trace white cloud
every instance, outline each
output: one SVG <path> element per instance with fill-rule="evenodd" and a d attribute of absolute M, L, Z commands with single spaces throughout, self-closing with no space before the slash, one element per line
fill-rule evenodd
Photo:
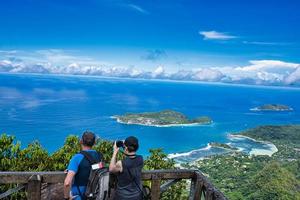
<path fill-rule="evenodd" d="M 128 7 L 140 13 L 145 14 L 149 14 L 149 12 L 137 5 L 133 4 L 127 4 Z"/>
<path fill-rule="evenodd" d="M 165 70 L 162 66 L 158 66 L 152 73 L 152 78 L 163 78 L 165 75 Z"/>
<path fill-rule="evenodd" d="M 243 71 L 256 71 L 260 70 L 271 71 L 283 71 L 287 72 L 295 69 L 300 66 L 300 65 L 296 63 L 282 62 L 284 61 L 274 60 L 253 60 L 249 61 L 251 65 L 237 68 Z"/>
<path fill-rule="evenodd" d="M 200 31 L 199 34 L 202 35 L 204 40 L 228 40 L 237 38 L 236 36 L 230 35 L 229 34 L 215 31 Z"/>
<path fill-rule="evenodd" d="M 60 101 L 69 100 L 70 98 L 74 98 L 82 100 L 86 100 L 86 95 L 85 91 L 81 90 L 77 90 L 61 89 L 54 90 L 46 88 L 35 88 L 23 90 L 21 90 L 14 88 L 0 87 L 0 105 L 3 106 L 10 105 L 14 105 L 15 109 L 32 109 L 49 104 L 55 103 Z M 21 103 L 20 101 L 21 98 Z"/>
<path fill-rule="evenodd" d="M 244 44 L 257 45 L 272 46 L 280 46 L 291 45 L 291 43 L 277 42 L 273 42 L 257 41 L 243 41 Z"/>
<path fill-rule="evenodd" d="M 202 69 L 196 71 L 191 77 L 192 80 L 205 81 L 220 81 L 224 76 L 219 70 L 206 68 L 202 68 Z"/>

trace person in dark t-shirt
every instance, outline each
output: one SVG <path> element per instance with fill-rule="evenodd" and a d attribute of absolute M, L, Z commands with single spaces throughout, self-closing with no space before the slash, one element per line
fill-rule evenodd
<path fill-rule="evenodd" d="M 143 157 L 139 155 L 136 155 L 136 150 L 137 152 L 139 146 L 137 137 L 131 136 L 127 138 L 123 143 L 124 153 L 126 157 L 122 160 L 116 161 L 116 159 L 119 149 L 115 141 L 114 146 L 114 150 L 112 158 L 109 167 L 109 171 L 117 175 L 117 186 L 115 195 L 114 200 L 142 200 L 143 196 L 141 178 L 141 174 L 143 166 Z"/>
<path fill-rule="evenodd" d="M 76 153 L 71 159 L 67 169 L 67 175 L 64 182 L 64 199 L 83 200 L 85 199 L 85 192 L 91 168 L 91 164 L 85 156 L 81 153 Z M 95 161 L 100 162 L 102 159 L 102 155 L 96 151 L 92 149 L 92 148 L 96 141 L 96 138 L 94 133 L 88 131 L 84 132 L 80 141 L 82 151 L 86 153 Z"/>

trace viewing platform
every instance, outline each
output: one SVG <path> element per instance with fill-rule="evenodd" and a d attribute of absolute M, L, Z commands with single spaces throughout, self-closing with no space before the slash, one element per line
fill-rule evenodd
<path fill-rule="evenodd" d="M 142 181 L 150 181 L 151 195 L 151 200 L 158 200 L 163 192 L 167 191 L 169 187 L 182 180 L 190 180 L 186 183 L 190 183 L 188 200 L 198 200 L 202 199 L 207 200 L 226 200 L 227 198 L 216 188 L 209 181 L 199 170 L 193 170 L 177 169 L 175 170 L 161 170 L 143 171 L 142 176 Z M 2 171 L 0 174 L 0 184 L 18 184 L 18 186 L 0 194 L 0 199 L 4 199 L 14 193 L 19 191 L 26 190 L 27 199 L 31 200 L 50 199 L 62 199 L 63 195 L 63 184 L 66 174 L 60 171 L 42 172 L 24 172 Z M 55 192 L 51 191 L 51 189 L 56 188 Z"/>

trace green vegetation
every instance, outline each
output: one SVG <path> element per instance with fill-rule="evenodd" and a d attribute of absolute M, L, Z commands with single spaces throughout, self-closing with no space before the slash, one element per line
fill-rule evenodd
<path fill-rule="evenodd" d="M 251 110 L 256 111 L 292 111 L 293 109 L 286 105 L 278 104 L 264 104 L 264 105 L 256 107 L 256 108 L 251 109 Z"/>
<path fill-rule="evenodd" d="M 208 159 L 200 160 L 193 163 L 183 165 L 183 167 L 200 169 L 203 173 L 207 175 L 214 185 L 222 191 L 230 199 L 235 200 L 246 199 L 252 200 L 259 199 L 266 200 L 271 199 L 275 200 L 294 199 L 300 199 L 300 153 L 298 150 L 300 143 L 300 125 L 288 125 L 286 126 L 262 126 L 239 133 L 239 135 L 243 135 L 248 136 L 257 140 L 269 141 L 276 145 L 279 150 L 272 157 L 266 156 L 249 156 L 245 154 L 237 152 L 233 152 L 230 154 L 213 156 Z"/>
<path fill-rule="evenodd" d="M 159 126 L 178 125 L 199 124 L 208 124 L 212 123 L 212 119 L 206 116 L 199 117 L 192 120 L 189 119 L 184 115 L 182 113 L 171 110 L 165 110 L 163 111 L 157 112 L 135 113 L 128 113 L 124 115 L 120 115 L 114 116 L 120 123 L 133 124 L 145 125 L 152 126 Z"/>
<path fill-rule="evenodd" d="M 230 145 L 222 143 L 214 142 L 212 142 L 208 144 L 212 147 L 222 148 L 230 150 L 236 150 L 234 151 L 238 150 L 238 148 L 230 146 Z"/>
<path fill-rule="evenodd" d="M 269 141 L 276 145 L 277 149 L 278 147 L 278 151 L 273 157 L 280 159 L 300 159 L 300 151 L 299 153 L 300 145 L 300 125 L 290 125 L 274 126 L 268 125 L 270 126 L 262 126 L 245 131 L 244 131 L 239 134 L 250 137 L 257 140 L 265 141 Z"/>
<path fill-rule="evenodd" d="M 36 141 L 33 142 L 26 147 L 22 149 L 19 141 L 15 141 L 15 137 L 2 134 L 0 137 L 0 171 L 64 171 L 66 168 L 72 156 L 80 150 L 79 137 L 70 135 L 72 136 L 67 137 L 63 146 L 51 155 Z M 160 149 L 150 149 L 150 156 L 145 161 L 144 169 L 148 170 L 155 169 L 175 169 L 175 162 L 172 160 L 167 158 L 167 155 Z M 165 200 L 170 199 L 186 199 L 186 183 L 182 181 L 173 186 L 160 197 Z M 95 146 L 94 149 L 102 153 L 104 157 L 104 161 L 108 164 L 111 158 L 113 148 L 113 143 L 105 140 L 99 140 Z M 20 192 L 14 195 L 9 199 L 26 199 L 24 192 Z M 8 189 L 17 185 L 13 184 L 9 184 L 7 185 L 0 185 L 0 193 L 4 192 Z M 118 159 L 122 159 L 122 154 L 119 154 Z"/>

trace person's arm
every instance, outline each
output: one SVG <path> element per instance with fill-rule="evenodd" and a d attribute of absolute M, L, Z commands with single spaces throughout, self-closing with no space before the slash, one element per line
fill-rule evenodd
<path fill-rule="evenodd" d="M 67 199 L 71 199 L 70 196 L 70 192 L 72 185 L 74 177 L 78 170 L 78 168 L 82 158 L 83 158 L 83 155 L 79 154 L 75 154 L 77 155 L 74 155 L 70 161 L 70 162 L 67 169 L 67 174 L 64 183 L 64 198 Z"/>
<path fill-rule="evenodd" d="M 67 174 L 67 175 L 64 181 L 64 199 L 71 199 L 70 195 L 71 185 L 72 185 L 73 177 L 74 177 L 76 173 L 72 171 L 68 171 Z"/>
<path fill-rule="evenodd" d="M 113 153 L 109 167 L 109 171 L 113 173 L 122 172 L 122 165 L 121 161 L 117 161 L 117 156 L 119 149 L 116 145 L 116 141 L 114 144 L 113 150 L 114 148 Z"/>

